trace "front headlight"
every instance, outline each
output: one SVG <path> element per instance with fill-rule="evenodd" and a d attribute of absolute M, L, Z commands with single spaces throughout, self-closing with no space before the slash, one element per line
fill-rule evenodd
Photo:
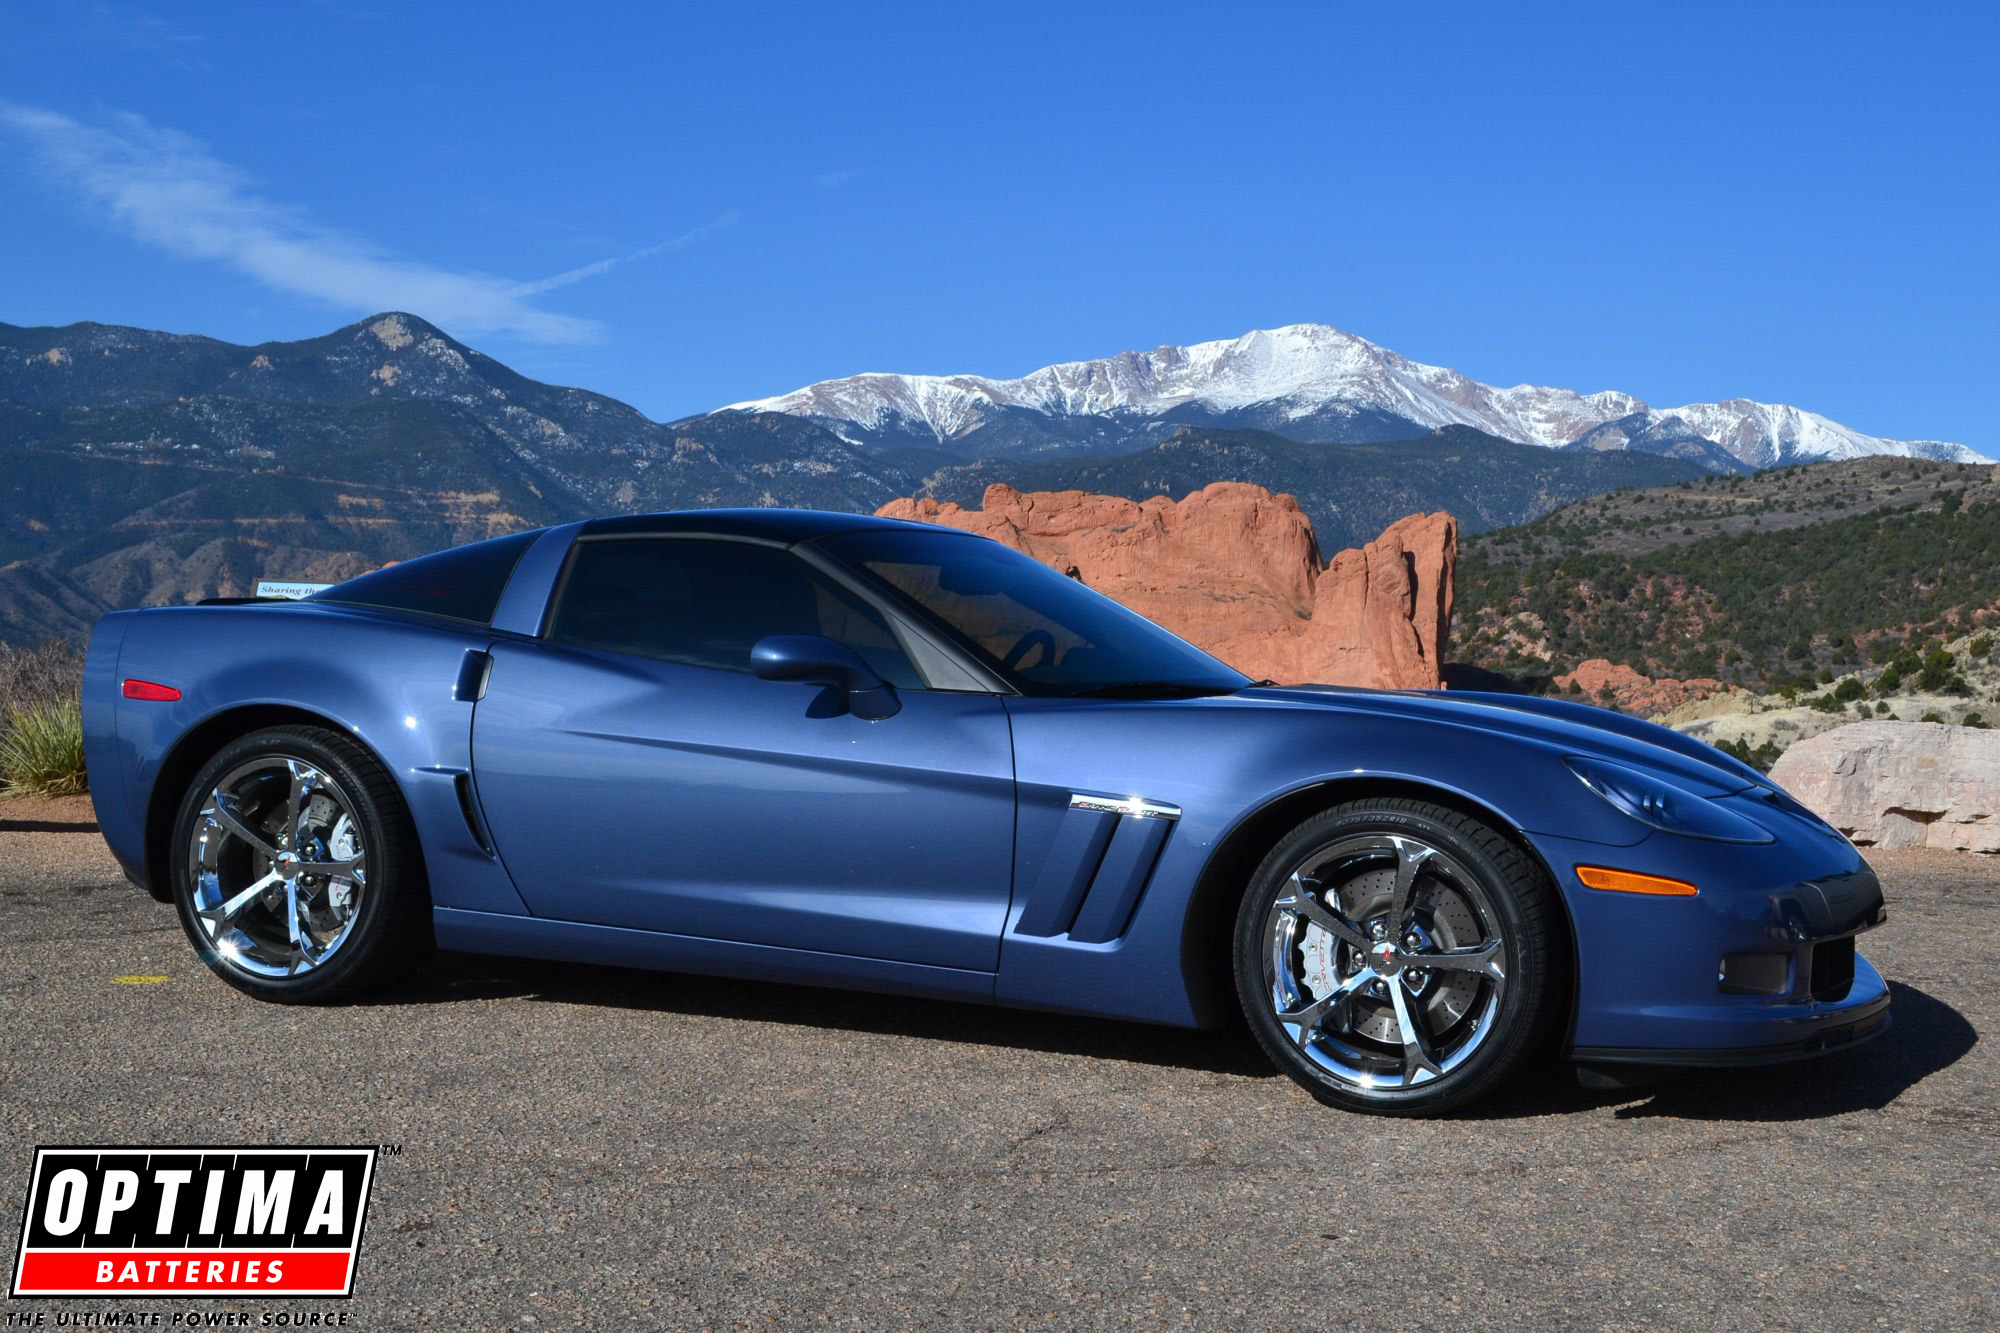
<path fill-rule="evenodd" d="M 1568 756 L 1564 762 L 1586 787 L 1628 816 L 1658 830 L 1715 841 L 1746 844 L 1773 842 L 1775 836 L 1756 824 L 1719 806 L 1715 801 L 1679 787 L 1662 775 L 1594 758 Z"/>

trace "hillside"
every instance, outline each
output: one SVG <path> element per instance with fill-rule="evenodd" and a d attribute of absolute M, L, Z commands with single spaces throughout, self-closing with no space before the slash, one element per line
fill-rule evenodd
<path fill-rule="evenodd" d="M 993 460 L 941 469 L 927 476 L 917 496 L 976 507 L 987 485 L 999 481 L 1023 490 L 1081 490 L 1139 500 L 1158 494 L 1179 498 L 1213 481 L 1244 481 L 1297 496 L 1325 553 L 1362 544 L 1408 513 L 1444 509 L 1454 514 L 1468 533 L 1519 522 L 1613 487 L 1656 486 L 1703 475 L 1693 464 L 1645 454 L 1568 452 L 1512 443 L 1466 427 L 1450 427 L 1413 438 L 1354 444 L 1301 444 L 1267 432 L 1183 427 L 1151 449 L 1111 458 L 1046 458 Z"/>
<path fill-rule="evenodd" d="M 1954 491 L 1964 505 L 2000 500 L 2000 471 L 1990 465 L 1955 464 L 1886 457 L 1774 469 L 1747 475 L 1709 477 L 1663 489 L 1609 492 L 1580 500 L 1540 522 L 1489 534 L 1474 545 L 1492 559 L 1517 561 L 1558 552 L 1634 555 L 1713 537 L 1790 530 L 1863 514 L 1889 510 L 1936 509 Z"/>
<path fill-rule="evenodd" d="M 810 423 L 779 415 L 737 415 L 678 426 L 655 423 L 616 399 L 528 380 L 410 315 L 386 314 L 308 341 L 245 347 L 203 338 L 87 324 L 47 330 L 0 326 L 0 641 L 76 633 L 110 607 L 245 593 L 258 576 L 329 580 L 455 542 L 595 513 L 698 506 L 791 504 L 867 511 L 915 486 L 916 475 L 856 451 Z"/>
<path fill-rule="evenodd" d="M 2000 618 L 2000 482 L 1993 467 L 1869 459 L 1592 498 L 1520 527 L 1493 531 L 1467 540 L 1459 564 L 1457 656 L 1467 664 L 1520 677 L 1548 677 L 1589 658 L 1606 658 L 1651 676 L 1708 677 L 1761 689 L 1805 686 L 1824 672 L 1852 671 L 1929 640 L 1950 638 Z"/>

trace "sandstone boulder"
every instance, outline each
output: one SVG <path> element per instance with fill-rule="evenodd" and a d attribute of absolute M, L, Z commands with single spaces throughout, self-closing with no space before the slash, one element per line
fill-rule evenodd
<path fill-rule="evenodd" d="M 1773 767 L 1771 778 L 1859 844 L 1889 848 L 1919 846 L 2000 854 L 2000 731 L 1935 724 L 1889 721 L 1862 721 L 1833 729 L 1790 746 Z"/>
<path fill-rule="evenodd" d="M 989 487 L 978 510 L 916 498 L 893 501 L 878 511 L 883 516 L 942 524 L 985 535 L 1077 577 L 1256 678 L 1388 688 L 1439 688 L 1441 654 L 1448 644 L 1457 546 L 1456 521 L 1448 514 L 1413 515 L 1399 521 L 1364 548 L 1340 552 L 1323 568 L 1310 523 L 1294 498 L 1245 483 L 1219 482 L 1177 501 L 1160 496 L 1141 502 L 1077 491 L 1024 493 L 1003 485 Z"/>
<path fill-rule="evenodd" d="M 1570 673 L 1556 677 L 1554 683 L 1565 691 L 1574 688 L 1593 701 L 1609 701 L 1623 711 L 1647 717 L 1672 711 L 1686 703 L 1735 689 L 1720 681 L 1706 678 L 1693 678 L 1683 681 L 1670 678 L 1651 678 L 1626 665 L 1613 663 L 1606 659 L 1590 659 L 1581 663 Z"/>

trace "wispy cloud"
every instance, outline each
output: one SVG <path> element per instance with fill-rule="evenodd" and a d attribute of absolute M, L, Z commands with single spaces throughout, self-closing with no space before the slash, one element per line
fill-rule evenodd
<path fill-rule="evenodd" d="M 623 264 L 685 248 L 735 224 L 740 217 L 735 211 L 730 211 L 708 222 L 669 239 L 622 256 L 601 260 L 539 280 L 516 284 L 513 289 L 515 295 L 523 297 L 536 295 L 605 273 Z"/>
<path fill-rule="evenodd" d="M 85 11 L 79 33 L 88 40 L 116 46 L 164 64 L 190 70 L 204 70 L 209 67 L 200 54 L 206 40 L 199 34 L 187 31 L 160 16 L 137 13 L 120 7 L 99 3 Z"/>
<path fill-rule="evenodd" d="M 504 333 L 543 343 L 586 343 L 603 335 L 598 322 L 544 310 L 531 298 L 645 256 L 683 247 L 735 221 L 732 214 L 643 251 L 530 282 L 399 257 L 360 237 L 317 223 L 306 211 L 261 197 L 244 174 L 218 159 L 200 141 L 132 115 L 118 115 L 94 126 L 50 110 L 0 101 L 0 128 L 31 146 L 50 182 L 98 209 L 134 238 L 178 257 L 221 263 L 279 291 L 356 311 L 405 309 L 464 334 Z"/>

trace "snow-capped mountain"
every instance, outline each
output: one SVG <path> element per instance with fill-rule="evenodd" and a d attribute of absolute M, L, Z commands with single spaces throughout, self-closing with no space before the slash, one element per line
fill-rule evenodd
<path fill-rule="evenodd" d="M 1674 416 L 1752 466 L 1763 467 L 1798 461 L 1834 460 L 1886 454 L 1955 462 L 1993 462 L 1963 445 L 1939 441 L 1894 441 L 1866 435 L 1812 412 L 1788 405 L 1763 403 L 1740 398 L 1709 404 L 1696 404 L 1655 412 L 1658 417 Z"/>
<path fill-rule="evenodd" d="M 1309 443 L 1394 440 L 1449 425 L 1466 425 L 1512 441 L 1547 446 L 1653 449 L 1650 440 L 1671 441 L 1685 457 L 1690 435 L 1705 439 L 1750 468 L 1884 453 L 1972 463 L 1990 461 L 1962 445 L 1931 441 L 1896 441 L 1867 436 L 1802 409 L 1741 399 L 1658 410 L 1622 391 L 1581 392 L 1533 385 L 1497 388 L 1443 367 L 1414 362 L 1355 335 L 1322 325 L 1300 324 L 1217 341 L 1052 365 L 1016 379 L 871 373 L 823 382 L 774 397 L 734 404 L 723 411 L 782 413 L 811 419 L 854 443 L 941 445 L 960 453 L 999 453 L 1144 445 L 1182 423 L 1258 427 Z M 1582 438 L 1611 422 L 1629 422 L 1629 428 L 1582 443 Z"/>

